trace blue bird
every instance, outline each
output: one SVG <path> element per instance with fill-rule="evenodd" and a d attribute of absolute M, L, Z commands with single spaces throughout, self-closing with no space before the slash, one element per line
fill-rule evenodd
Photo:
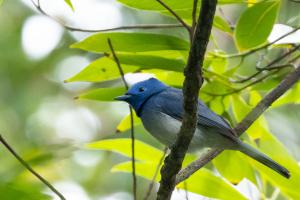
<path fill-rule="evenodd" d="M 175 142 L 176 136 L 180 129 L 183 116 L 183 95 L 182 90 L 168 86 L 153 77 L 149 79 L 135 84 L 125 94 L 114 99 L 126 102 L 130 104 L 141 119 L 144 126 L 147 131 L 158 140 L 165 145 L 170 146 Z M 198 100 L 198 119 L 196 131 L 189 147 L 189 151 L 191 151 L 207 148 L 237 150 L 249 156 L 287 178 L 291 177 L 289 171 L 261 152 L 260 152 L 251 146 L 241 141 L 230 126 L 228 122 L 208 108 L 201 100 Z"/>

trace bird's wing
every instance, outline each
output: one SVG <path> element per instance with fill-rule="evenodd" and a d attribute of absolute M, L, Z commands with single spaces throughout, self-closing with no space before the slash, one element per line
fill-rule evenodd
<path fill-rule="evenodd" d="M 184 109 L 183 111 L 183 95 L 181 90 L 173 88 L 169 88 L 169 89 L 157 95 L 154 102 L 162 111 L 163 112 L 176 119 L 182 121 Z M 220 116 L 215 113 L 207 107 L 204 103 L 199 100 L 198 103 L 198 125 L 201 126 L 205 126 L 211 128 L 215 128 L 218 133 L 222 134 L 227 137 L 234 140 L 236 139 L 236 136 L 229 124 Z"/>

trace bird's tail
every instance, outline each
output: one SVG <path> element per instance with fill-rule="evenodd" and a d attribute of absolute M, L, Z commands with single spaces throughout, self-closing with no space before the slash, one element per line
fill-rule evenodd
<path fill-rule="evenodd" d="M 285 168 L 270 158 L 266 155 L 247 144 L 242 142 L 241 141 L 239 147 L 240 145 L 239 151 L 251 157 L 257 161 L 261 163 L 275 171 L 286 178 L 290 178 L 290 172 Z"/>

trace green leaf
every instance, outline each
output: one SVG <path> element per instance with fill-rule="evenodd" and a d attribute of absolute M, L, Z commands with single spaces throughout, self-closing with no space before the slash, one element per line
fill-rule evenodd
<path fill-rule="evenodd" d="M 277 100 L 272 104 L 272 108 L 273 108 L 284 105 L 289 104 L 299 104 L 300 102 L 300 82 L 293 87 L 293 88 L 289 90 Z"/>
<path fill-rule="evenodd" d="M 136 162 L 135 165 L 136 169 L 136 173 L 137 175 L 147 179 L 150 180 L 152 180 L 152 178 L 155 172 L 156 167 L 158 164 L 158 162 L 154 164 L 153 162 Z M 132 166 L 131 162 L 124 162 L 113 166 L 114 167 L 110 170 L 113 172 L 120 172 L 131 173 L 132 171 Z M 159 182 L 160 178 L 160 173 L 158 173 L 156 178 L 155 181 L 158 182 Z"/>
<path fill-rule="evenodd" d="M 232 197 L 237 200 L 243 200 L 247 199 L 246 197 L 242 195 L 242 194 L 229 184 L 221 177 L 215 175 L 210 171 L 204 168 L 200 169 L 202 170 L 199 170 L 195 173 L 186 181 L 188 190 L 195 193 L 216 199 L 228 200 L 232 200 L 233 198 Z M 183 188 L 184 188 L 184 186 L 182 182 L 178 187 Z"/>
<path fill-rule="evenodd" d="M 166 50 L 163 50 L 159 51 L 149 51 L 145 52 L 131 53 L 133 55 L 145 55 L 158 56 L 160 57 L 172 59 L 187 60 L 188 56 L 188 51 L 182 51 Z M 118 56 L 120 54 L 119 52 Z"/>
<path fill-rule="evenodd" d="M 39 185 L 41 184 L 36 184 L 32 182 L 28 182 L 29 180 L 25 182 L 20 180 L 21 179 L 17 179 L 13 182 L 5 183 L 0 183 L 0 187 L 1 199 L 4 200 L 10 200 L 14 199 L 23 200 L 39 200 L 44 199 L 42 200 L 47 200 L 54 199 L 50 197 L 50 196 L 43 193 L 43 188 Z"/>
<path fill-rule="evenodd" d="M 128 115 L 124 117 L 117 127 L 117 132 L 123 132 L 131 128 L 131 118 L 129 113 Z M 140 118 L 137 116 L 135 112 L 133 112 L 134 126 L 140 125 L 142 123 Z"/>
<path fill-rule="evenodd" d="M 299 199 L 300 196 L 299 192 L 295 192 L 300 186 L 300 168 L 296 160 L 290 156 L 288 152 L 284 146 L 269 132 L 267 122 L 263 116 L 255 121 L 247 131 L 251 137 L 249 137 L 253 140 L 253 144 L 258 144 L 259 150 L 263 152 L 274 160 L 288 169 L 291 173 L 291 178 L 287 179 L 265 166 L 250 158 L 247 158 L 249 161 L 263 176 L 265 178 L 275 186 L 279 188 L 284 194 L 288 196 L 292 199 Z M 234 99 L 233 106 L 234 113 L 238 112 L 235 110 L 239 109 L 243 112 L 247 112 L 246 110 L 250 109 L 244 100 L 235 95 Z M 254 97 L 250 97 L 250 102 L 257 102 L 260 98 L 257 92 L 253 96 Z M 241 114 L 236 114 L 234 115 L 240 117 Z"/>
<path fill-rule="evenodd" d="M 161 5 L 161 4 L 156 1 L 138 0 L 117 0 L 121 3 L 129 7 L 138 9 L 143 10 L 155 11 L 165 15 L 172 16 L 173 18 L 173 15 Z M 185 20 L 186 22 L 191 23 L 193 6 L 193 1 L 189 0 L 188 1 L 172 0 L 164 0 L 162 1 L 175 12 L 179 16 Z M 245 0 L 219 0 L 218 3 L 221 4 L 244 3 L 248 2 Z M 200 7 L 200 5 L 201 1 L 198 2 L 198 7 Z"/>
<path fill-rule="evenodd" d="M 67 5 L 72 9 L 73 12 L 74 10 L 74 8 L 72 3 L 71 0 L 64 0 Z"/>
<path fill-rule="evenodd" d="M 281 80 L 277 78 L 276 79 L 276 75 L 274 76 L 270 75 L 272 76 L 270 76 L 263 81 L 260 82 L 256 84 L 251 87 L 251 90 L 261 91 L 263 92 L 267 92 L 271 90 L 278 85 Z"/>
<path fill-rule="evenodd" d="M 140 0 L 117 0 L 121 3 L 125 5 L 130 7 L 139 9 L 144 10 L 167 11 L 166 10 L 161 4 L 156 1 Z M 163 2 L 175 11 L 181 9 L 191 9 L 193 5 L 193 2 L 191 1 L 187 1 L 169 0 L 164 0 Z"/>
<path fill-rule="evenodd" d="M 224 110 L 225 111 L 223 103 L 222 97 L 217 97 L 213 99 L 214 100 L 209 101 L 209 105 L 210 109 L 211 109 L 215 112 L 220 115 L 223 114 Z"/>
<path fill-rule="evenodd" d="M 210 82 L 205 83 L 205 85 L 203 85 L 202 90 L 205 94 L 205 92 L 217 94 L 222 94 L 227 92 L 232 91 L 232 88 L 230 84 L 225 81 L 223 81 L 220 79 L 215 79 Z"/>
<path fill-rule="evenodd" d="M 269 181 L 274 186 L 279 188 L 282 193 L 288 196 L 292 199 L 300 199 L 300 193 L 298 192 L 300 187 L 300 169 L 299 165 L 295 159 L 290 156 L 286 148 L 269 132 L 267 127 L 265 125 L 264 130 L 264 134 L 260 137 L 259 142 L 259 150 L 263 152 L 277 162 L 285 167 L 289 170 L 291 174 L 291 178 L 287 179 L 265 166 L 249 158 L 254 167 L 261 173 L 263 177 Z"/>
<path fill-rule="evenodd" d="M 127 157 L 131 158 L 131 139 L 123 138 L 119 139 L 109 139 L 91 143 L 86 145 L 86 147 L 90 149 L 105 150 L 112 151 L 123 155 Z M 163 154 L 162 151 L 159 150 L 145 143 L 138 140 L 135 140 L 135 157 L 137 160 L 149 162 L 156 162 L 158 163 Z"/>
<path fill-rule="evenodd" d="M 215 175 L 210 171 L 204 168 L 203 168 L 192 175 L 186 182 L 188 191 L 212 198 L 219 199 L 227 200 L 231 200 L 234 195 L 235 199 L 247 199 L 229 184 L 222 179 L 222 178 Z M 150 163 L 146 162 L 136 162 L 136 174 L 149 180 L 152 180 L 153 175 L 154 175 L 157 164 Z M 131 162 L 127 162 L 116 165 L 112 168 L 112 172 L 121 172 L 132 173 L 132 167 Z M 183 189 L 186 187 L 181 183 L 176 187 Z M 160 179 L 160 173 L 156 178 L 157 183 Z"/>
<path fill-rule="evenodd" d="M 181 73 L 173 71 L 169 71 L 154 69 L 152 70 L 142 70 L 142 72 L 154 74 L 156 78 L 157 78 L 163 82 L 167 84 L 175 87 L 179 87 L 181 88 L 183 84 L 184 78 L 184 77 L 183 73 Z"/>
<path fill-rule="evenodd" d="M 228 62 L 228 61 L 225 57 L 221 57 L 207 56 L 207 59 L 205 60 L 211 60 L 207 63 L 208 65 L 212 70 L 213 71 L 219 74 L 221 74 L 225 72 L 227 68 Z M 220 52 L 219 53 L 220 55 Z"/>
<path fill-rule="evenodd" d="M 77 97 L 79 99 L 87 99 L 101 101 L 113 101 L 116 96 L 119 96 L 125 93 L 126 89 L 123 87 L 118 87 L 114 88 L 100 88 L 92 90 L 82 94 Z"/>
<path fill-rule="evenodd" d="M 260 102 L 262 98 L 260 94 L 258 93 L 260 92 L 255 91 L 251 91 L 250 93 L 250 97 L 249 102 L 250 106 L 254 107 L 255 106 L 259 103 L 259 100 Z"/>
<path fill-rule="evenodd" d="M 119 58 L 121 64 L 131 65 L 141 67 L 138 69 L 158 69 L 182 72 L 184 68 L 185 64 L 185 62 L 181 59 L 170 59 L 158 56 L 146 55 L 126 54 L 118 54 L 118 58 Z"/>
<path fill-rule="evenodd" d="M 236 43 L 238 47 L 242 50 L 254 48 L 266 42 L 268 37 L 271 32 L 276 19 L 277 15 L 279 9 L 280 1 L 263 1 L 258 3 L 251 7 L 250 7 L 242 14 L 237 23 L 237 26 L 234 33 Z"/>
<path fill-rule="evenodd" d="M 108 45 L 107 39 L 110 38 L 112 42 L 115 52 L 142 52 L 149 51 L 172 50 L 189 50 L 189 42 L 176 37 L 161 34 L 141 33 L 136 33 L 114 32 L 112 33 L 99 33 L 92 35 L 81 41 L 72 45 L 71 44 L 71 48 L 77 48 L 88 51 L 98 53 L 106 52 L 110 52 L 110 49 Z"/>
<path fill-rule="evenodd" d="M 237 95 L 233 95 L 232 98 L 232 103 L 233 113 L 236 120 L 236 121 L 240 122 L 250 111 L 252 109 L 251 106 L 249 106 L 241 96 Z M 248 135 L 253 139 L 255 139 L 260 138 L 263 133 L 264 135 L 264 128 L 267 124 L 267 123 L 263 117 L 260 117 L 251 125 L 247 131 Z M 258 93 L 254 93 L 250 99 L 250 102 L 253 103 L 258 100 L 259 96 L 259 94 Z"/>
<path fill-rule="evenodd" d="M 184 61 L 181 59 L 170 59 L 158 56 L 145 55 L 125 54 L 118 54 L 118 57 L 122 66 L 124 73 L 133 72 L 139 70 L 154 69 L 158 69 L 182 72 L 185 65 Z M 93 82 L 98 82 L 116 79 L 116 78 L 120 77 L 120 73 L 117 66 L 115 62 L 112 58 L 103 57 L 96 60 L 91 63 L 87 66 L 81 71 L 79 73 L 68 79 L 64 82 L 84 81 Z"/>
<path fill-rule="evenodd" d="M 219 156 L 214 159 L 213 162 L 214 165 L 220 173 L 223 176 L 229 181 L 233 184 L 238 184 L 243 178 L 247 178 L 256 184 L 256 181 L 253 169 L 252 167 L 245 158 L 245 155 L 237 151 L 233 151 L 227 150 L 222 152 Z"/>
<path fill-rule="evenodd" d="M 239 122 L 250 112 L 251 108 L 240 95 L 236 94 L 234 95 L 232 95 L 232 100 L 233 112 L 235 119 Z"/>
<path fill-rule="evenodd" d="M 210 197 L 214 198 L 227 199 L 232 199 L 232 195 L 237 199 L 246 199 L 239 192 L 221 178 L 215 175 L 211 172 L 203 168 L 194 174 L 187 180 L 188 186 L 188 190 L 192 192 L 204 195 Z M 136 165 L 136 174 L 151 181 L 157 166 L 163 154 L 163 152 L 153 147 L 138 140 L 135 140 L 135 155 L 137 160 Z M 127 157 L 131 158 L 131 139 L 111 139 L 109 140 L 103 140 L 98 142 L 92 143 L 87 145 L 88 148 L 93 149 L 106 150 L 111 151 L 122 154 Z M 131 162 L 126 162 L 117 165 L 112 168 L 112 172 L 127 172 L 131 173 L 132 169 Z M 192 161 L 196 157 L 188 154 L 185 159 L 184 164 L 185 166 Z M 178 187 L 182 188 L 184 187 L 181 183 Z M 157 182 L 160 178 L 159 174 L 156 180 Z M 213 189 L 218 187 L 218 190 Z"/>
<path fill-rule="evenodd" d="M 215 16 L 214 19 L 213 23 L 214 27 L 215 27 L 227 33 L 232 34 L 233 32 L 233 31 L 230 27 L 230 26 L 227 21 L 226 21 L 222 18 L 219 16 Z"/>
<path fill-rule="evenodd" d="M 172 14 L 159 3 L 157 1 L 137 0 L 117 0 L 121 3 L 129 7 L 134 8 L 141 10 L 155 11 L 167 16 L 174 17 Z M 179 16 L 185 21 L 190 24 L 192 21 L 192 15 L 193 1 L 188 1 L 168 0 L 163 0 L 164 3 L 169 7 Z"/>
<path fill-rule="evenodd" d="M 125 5 L 130 7 L 139 9 L 144 10 L 167 11 L 166 10 L 160 3 L 159 3 L 155 1 L 141 0 L 117 0 L 121 3 Z M 180 10 L 185 10 L 189 9 L 192 10 L 193 6 L 193 1 L 189 0 L 188 1 L 172 0 L 164 0 L 163 2 L 167 5 L 173 10 L 175 11 Z M 247 3 L 247 0 L 219 0 L 218 3 L 221 4 L 244 3 Z M 200 0 L 198 5 L 201 3 Z"/>
<path fill-rule="evenodd" d="M 64 81 L 67 82 L 81 81 L 94 82 L 98 82 L 116 79 L 116 78 L 120 77 L 120 73 L 116 64 L 114 61 L 106 57 L 102 57 L 102 58 L 96 60 L 91 63 L 81 71 L 77 74 L 70 78 Z M 122 65 L 122 66 L 124 73 L 133 72 L 140 68 L 135 66 Z"/>

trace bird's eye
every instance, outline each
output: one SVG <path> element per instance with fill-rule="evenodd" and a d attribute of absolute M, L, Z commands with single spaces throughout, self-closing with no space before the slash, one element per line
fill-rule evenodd
<path fill-rule="evenodd" d="M 145 88 L 144 87 L 140 87 L 139 90 L 139 92 L 144 92 L 145 90 Z"/>

